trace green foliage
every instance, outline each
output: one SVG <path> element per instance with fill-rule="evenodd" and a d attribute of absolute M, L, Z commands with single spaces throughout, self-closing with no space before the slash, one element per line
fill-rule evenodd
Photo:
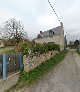
<path fill-rule="evenodd" d="M 41 54 L 48 52 L 48 48 L 46 44 L 45 43 L 43 44 L 36 44 L 33 48 L 33 53 L 37 52 Z"/>
<path fill-rule="evenodd" d="M 60 46 L 57 44 L 52 43 L 48 43 L 47 45 L 48 47 L 49 52 L 50 51 L 54 50 L 58 50 L 59 51 L 60 50 Z"/>
<path fill-rule="evenodd" d="M 24 42 L 24 44 L 23 42 L 20 48 L 20 53 L 21 51 L 23 55 L 27 55 L 28 57 L 28 51 L 29 49 L 27 43 Z"/>
<path fill-rule="evenodd" d="M 80 56 L 80 52 L 78 47 L 76 51 Z"/>
<path fill-rule="evenodd" d="M 43 63 L 39 66 L 28 73 L 27 74 L 24 70 L 20 75 L 19 80 L 16 85 L 15 85 L 11 88 L 6 91 L 7 92 L 12 92 L 13 91 L 14 92 L 15 89 L 22 88 L 27 85 L 28 86 L 35 82 L 37 80 L 48 72 L 49 70 L 54 69 L 54 66 L 58 64 L 58 62 L 59 64 L 61 60 L 62 61 L 67 53 L 69 51 L 65 50 L 59 53 L 59 54 L 55 56 L 51 59 L 49 60 L 44 63 Z"/>
<path fill-rule="evenodd" d="M 33 53 L 37 52 L 41 54 L 54 50 L 60 50 L 60 46 L 58 44 L 50 43 L 46 43 L 42 44 L 35 44 L 35 46 L 33 48 Z"/>
<path fill-rule="evenodd" d="M 40 53 L 44 54 L 42 53 L 47 53 L 48 51 L 48 47 L 46 43 L 45 42 L 42 46 L 41 50 L 42 52 Z"/>
<path fill-rule="evenodd" d="M 19 81 L 20 81 L 24 79 L 25 80 L 29 80 L 29 75 L 30 74 L 26 73 L 26 71 L 24 71 L 20 73 Z"/>
<path fill-rule="evenodd" d="M 43 63 L 36 68 L 30 71 L 29 73 L 23 72 L 23 75 L 20 75 L 20 80 L 22 81 L 24 77 L 25 81 L 26 81 L 30 84 L 34 83 L 34 81 L 35 81 L 41 77 L 42 76 L 46 74 L 44 73 L 46 73 L 50 70 L 57 64 L 64 59 L 64 58 L 68 51 L 66 50 L 63 51 L 59 53 L 59 54 L 55 56 L 51 59 L 47 61 L 44 63 Z"/>
<path fill-rule="evenodd" d="M 33 49 L 33 53 L 38 52 L 40 51 L 41 45 L 42 44 L 38 44 L 34 45 Z"/>

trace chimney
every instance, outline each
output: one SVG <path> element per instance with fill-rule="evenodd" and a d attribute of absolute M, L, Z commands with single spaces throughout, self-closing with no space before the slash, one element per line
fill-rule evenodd
<path fill-rule="evenodd" d="M 63 28 L 63 23 L 61 21 L 60 23 Z"/>
<path fill-rule="evenodd" d="M 40 34 L 42 34 L 42 31 L 40 31 Z"/>

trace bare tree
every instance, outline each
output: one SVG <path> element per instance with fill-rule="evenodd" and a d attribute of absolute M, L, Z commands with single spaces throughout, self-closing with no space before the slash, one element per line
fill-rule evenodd
<path fill-rule="evenodd" d="M 4 34 L 4 37 L 8 39 L 14 39 L 15 41 L 15 42 L 19 43 L 20 41 L 20 40 L 24 39 L 24 33 L 25 35 L 24 28 L 23 24 L 19 21 L 17 21 L 14 17 L 13 19 L 9 19 L 9 20 L 4 22 L 4 26 L 2 30 L 3 30 Z"/>

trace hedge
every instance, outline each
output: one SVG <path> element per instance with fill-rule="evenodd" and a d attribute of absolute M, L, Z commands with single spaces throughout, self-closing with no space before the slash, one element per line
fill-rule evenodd
<path fill-rule="evenodd" d="M 54 50 L 56 50 L 60 51 L 60 46 L 58 44 L 50 43 L 38 44 L 39 43 L 35 44 L 35 45 L 32 50 L 34 54 L 36 52 L 37 52 L 41 54 Z"/>

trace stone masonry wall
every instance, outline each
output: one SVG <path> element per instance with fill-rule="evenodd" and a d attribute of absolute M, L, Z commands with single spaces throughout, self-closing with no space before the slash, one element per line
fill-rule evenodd
<path fill-rule="evenodd" d="M 27 59 L 25 55 L 23 59 L 24 69 L 27 73 L 28 72 L 33 69 L 40 65 L 42 63 L 46 61 L 47 60 L 48 60 L 53 57 L 57 54 L 59 53 L 59 52 L 55 50 L 56 51 L 51 51 L 45 54 L 43 54 L 39 55 L 39 54 L 27 56 L 29 57 Z"/>

